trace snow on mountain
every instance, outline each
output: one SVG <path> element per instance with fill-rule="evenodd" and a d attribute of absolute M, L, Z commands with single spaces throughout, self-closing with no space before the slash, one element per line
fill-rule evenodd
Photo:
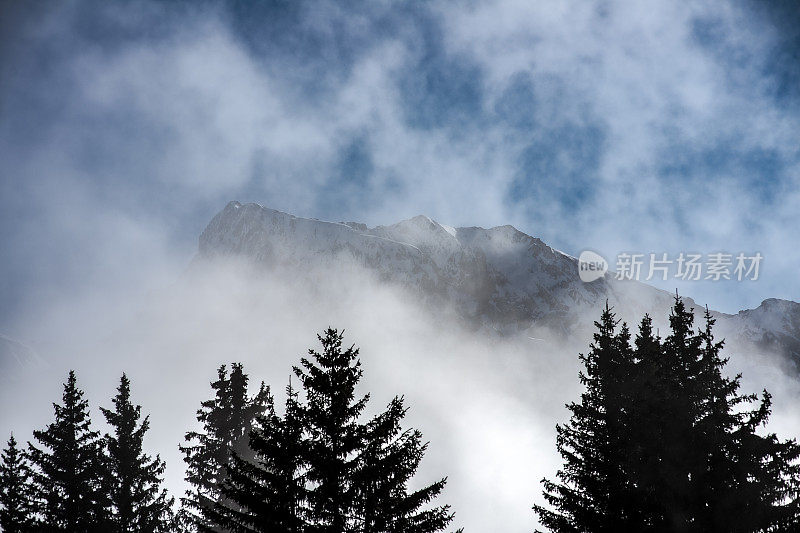
<path fill-rule="evenodd" d="M 200 256 L 239 255 L 270 266 L 286 267 L 298 272 L 309 263 L 327 265 L 349 259 L 377 274 L 380 279 L 401 284 L 420 293 L 429 301 L 439 301 L 454 305 L 461 316 L 503 331 L 515 330 L 564 315 L 588 302 L 595 303 L 606 296 L 605 279 L 584 285 L 576 276 L 577 260 L 509 226 L 493 228 L 447 228 L 425 216 L 420 216 L 388 226 L 369 227 L 355 223 L 333 223 L 301 218 L 253 204 L 231 203 L 213 219 L 200 238 Z"/>
<path fill-rule="evenodd" d="M 577 259 L 552 248 L 540 240 L 507 225 L 488 229 L 473 227 L 451 228 L 422 215 L 391 225 L 371 228 L 356 222 L 337 223 L 301 218 L 252 203 L 230 202 L 209 224 L 200 237 L 198 261 L 220 256 L 240 256 L 268 268 L 278 268 L 300 277 L 312 267 L 335 268 L 354 263 L 374 273 L 380 279 L 406 288 L 430 304 L 451 306 L 467 324 L 505 334 L 527 331 L 531 333 L 544 328 L 565 334 L 589 328 L 607 300 L 624 320 L 637 321 L 646 312 L 664 324 L 674 295 L 639 282 L 618 280 L 610 273 L 590 283 L 583 283 L 578 277 Z M 769 299 L 757 308 L 732 315 L 713 313 L 725 335 L 766 348 L 777 349 L 800 361 L 800 303 Z M 689 297 L 686 304 L 702 311 Z"/>
<path fill-rule="evenodd" d="M 756 309 L 744 310 L 735 315 L 726 315 L 723 321 L 724 327 L 730 331 L 736 338 L 746 339 L 763 348 L 787 352 L 796 362 L 800 362 L 800 303 L 780 299 L 771 298 L 764 300 Z"/>

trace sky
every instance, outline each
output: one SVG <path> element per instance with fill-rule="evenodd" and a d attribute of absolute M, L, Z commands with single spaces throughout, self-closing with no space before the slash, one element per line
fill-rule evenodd
<path fill-rule="evenodd" d="M 562 405 L 577 394 L 575 350 L 531 357 L 529 345 L 485 346 L 479 338 L 459 339 L 386 288 L 368 283 L 359 294 L 335 295 L 349 304 L 345 312 L 274 283 L 257 290 L 227 270 L 197 291 L 182 286 L 202 229 L 229 201 L 254 202 L 294 214 L 328 220 L 388 224 L 423 213 L 449 226 L 514 226 L 573 256 L 589 248 L 611 260 L 619 253 L 761 253 L 764 257 L 758 282 L 657 282 L 723 312 L 752 308 L 770 296 L 800 301 L 800 247 L 796 246 L 800 220 L 800 11 L 795 2 L 742 0 L 708 3 L 659 0 L 444 2 L 330 1 L 232 2 L 10 2 L 0 1 L 0 333 L 31 344 L 51 365 L 50 370 L 0 389 L 0 436 L 13 427 L 25 441 L 31 428 L 45 424 L 67 368 L 74 367 L 94 406 L 112 396 L 115 378 L 125 369 L 146 412 L 153 412 L 154 449 L 166 450 L 169 487 L 180 494 L 180 458 L 175 447 L 222 355 L 245 361 L 255 377 L 279 382 L 333 313 L 364 348 L 366 371 L 383 402 L 391 393 L 408 393 L 412 419 L 432 439 L 430 476 L 451 475 L 450 499 L 466 525 L 487 529 L 497 513 L 514 514 L 508 530 L 529 531 L 534 519 L 529 510 L 542 476 L 554 470 L 553 429 Z M 792 407 L 800 393 L 776 368 L 761 361 L 736 361 L 755 391 L 769 383 L 781 428 L 800 428 Z M 443 413 L 458 406 L 462 416 L 448 420 Z"/>
<path fill-rule="evenodd" d="M 103 286 L 110 291 L 138 291 L 154 279 L 170 279 L 190 260 L 203 227 L 229 200 L 252 201 L 301 216 L 385 224 L 423 213 L 452 226 L 512 225 L 574 256 L 584 249 L 598 250 L 612 263 L 619 252 L 761 252 L 764 258 L 758 283 L 661 283 L 726 312 L 757 306 L 766 296 L 800 300 L 798 230 L 798 128 L 800 120 L 799 11 L 794 2 L 632 2 L 611 1 L 394 2 L 3 2 L 0 26 L 0 261 L 0 331 L 17 334 L 20 320 L 55 298 Z"/>

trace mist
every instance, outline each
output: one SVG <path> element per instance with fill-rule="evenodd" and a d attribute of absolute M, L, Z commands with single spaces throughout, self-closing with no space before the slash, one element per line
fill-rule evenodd
<path fill-rule="evenodd" d="M 91 404 L 95 427 L 105 428 L 98 407 L 108 406 L 122 371 L 132 379 L 133 397 L 152 418 L 146 448 L 167 460 L 167 486 L 175 497 L 184 491 L 180 443 L 220 364 L 242 361 L 254 387 L 263 379 L 280 399 L 292 369 L 326 326 L 346 329 L 345 340 L 360 346 L 372 413 L 401 394 L 412 408 L 405 422 L 431 441 L 418 481 L 449 477 L 443 501 L 453 505 L 457 524 L 472 530 L 530 531 L 536 522 L 531 506 L 541 500 L 540 478 L 552 478 L 558 466 L 554 425 L 567 419 L 565 404 L 579 396 L 577 352 L 588 349 L 588 332 L 562 341 L 557 335 L 501 337 L 465 328 L 454 310 L 433 309 L 355 265 L 291 277 L 232 260 L 200 265 L 194 260 L 199 232 L 229 200 L 254 201 L 301 216 L 384 225 L 422 213 L 451 226 L 512 225 L 571 255 L 592 247 L 611 259 L 619 252 L 760 252 L 766 256 L 761 280 L 750 282 L 654 282 L 725 313 L 754 307 L 767 296 L 800 300 L 800 279 L 796 274 L 800 155 L 796 142 L 800 113 L 796 61 L 774 62 L 796 53 L 795 14 L 738 0 L 711 5 L 616 1 L 588 2 L 351 3 L 269 3 L 248 9 L 239 3 L 85 2 L 2 4 L 0 18 L 0 332 L 35 348 L 44 365 L 19 369 L 6 362 L 0 368 L 0 437 L 13 431 L 21 442 L 49 422 L 68 370 L 74 368 Z M 798 380 L 780 357 L 731 343 L 729 372 L 742 372 L 744 391 L 774 393 L 773 430 L 787 437 L 800 435 Z"/>
<path fill-rule="evenodd" d="M 151 417 L 152 429 L 146 445 L 167 461 L 167 485 L 175 495 L 183 494 L 183 464 L 177 448 L 185 431 L 194 428 L 194 414 L 200 402 L 210 396 L 210 385 L 220 364 L 243 361 L 255 390 L 260 379 L 271 385 L 280 405 L 293 366 L 317 344 L 315 335 L 330 326 L 346 330 L 345 340 L 359 346 L 365 373 L 361 392 L 371 392 L 369 412 L 376 413 L 395 395 L 404 395 L 411 409 L 406 420 L 407 427 L 419 428 L 431 445 L 416 480 L 420 483 L 448 475 L 449 483 L 443 500 L 454 506 L 458 524 L 479 530 L 495 527 L 499 515 L 508 531 L 528 531 L 534 520 L 530 507 L 539 494 L 539 478 L 555 470 L 554 426 L 556 415 L 577 391 L 576 359 L 527 339 L 495 339 L 463 330 L 446 311 L 435 315 L 403 294 L 372 279 L 370 273 L 353 266 L 331 280 L 329 275 L 314 284 L 254 272 L 250 266 L 227 262 L 197 267 L 173 285 L 151 296 L 133 313 L 117 312 L 113 307 L 97 308 L 93 302 L 70 308 L 70 323 L 59 327 L 73 331 L 69 341 L 58 335 L 58 356 L 45 372 L 19 376 L 0 392 L 0 433 L 14 432 L 20 440 L 30 438 L 31 429 L 42 427 L 52 418 L 51 401 L 60 401 L 60 387 L 68 368 L 74 368 L 91 404 L 95 425 L 103 427 L 97 406 L 108 406 L 120 374 L 124 371 L 132 381 L 134 398 Z M 86 322 L 90 316 L 103 316 L 102 325 Z"/>
<path fill-rule="evenodd" d="M 580 398 L 578 352 L 588 349 L 588 336 L 560 342 L 554 333 L 548 340 L 523 335 L 501 336 L 465 329 L 453 310 L 424 305 L 402 288 L 389 286 L 343 256 L 335 264 L 295 274 L 234 259 L 196 260 L 173 282 L 123 306 L 111 295 L 89 295 L 80 303 L 71 300 L 40 318 L 39 327 L 52 336 L 43 337 L 49 366 L 16 373 L 0 390 L 0 433 L 13 432 L 23 442 L 52 419 L 51 401 L 60 401 L 61 385 L 69 369 L 75 369 L 89 400 L 95 428 L 106 428 L 97 407 L 108 406 L 122 371 L 132 380 L 133 398 L 151 418 L 152 428 L 146 441 L 147 449 L 167 460 L 166 486 L 177 497 L 184 492 L 182 457 L 177 448 L 185 432 L 196 427 L 195 412 L 202 400 L 209 398 L 218 365 L 243 362 L 254 391 L 261 380 L 270 385 L 280 406 L 292 369 L 309 348 L 317 348 L 316 334 L 329 326 L 345 330 L 345 341 L 360 347 L 364 373 L 360 392 L 372 394 L 367 413 L 377 413 L 394 395 L 404 395 L 410 409 L 405 426 L 420 429 L 431 444 L 414 483 L 430 482 L 446 475 L 449 483 L 441 501 L 452 504 L 457 524 L 478 531 L 496 529 L 500 522 L 505 531 L 529 531 L 537 522 L 530 506 L 542 501 L 540 478 L 553 477 L 560 463 L 555 446 L 555 424 L 568 420 L 565 404 Z M 775 416 L 769 429 L 789 437 L 800 431 L 800 419 L 792 408 L 798 397 L 798 383 L 780 366 L 780 359 L 751 354 L 737 354 L 735 346 L 730 371 L 743 371 L 745 391 L 757 392 L 766 386 L 775 396 Z"/>

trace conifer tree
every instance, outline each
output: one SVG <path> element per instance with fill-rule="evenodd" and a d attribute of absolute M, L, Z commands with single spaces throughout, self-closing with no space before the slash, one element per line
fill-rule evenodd
<path fill-rule="evenodd" d="M 665 437 L 661 460 L 665 467 L 661 473 L 664 485 L 661 494 L 665 508 L 666 527 L 674 531 L 692 531 L 694 520 L 702 505 L 697 499 L 696 476 L 704 467 L 704 459 L 698 451 L 699 442 L 696 427 L 700 414 L 701 385 L 698 378 L 702 369 L 701 350 L 703 339 L 693 331 L 694 316 L 691 309 L 687 309 L 682 299 L 677 296 L 669 319 L 670 331 L 663 343 L 664 360 L 665 364 L 664 383 L 665 401 L 660 421 Z"/>
<path fill-rule="evenodd" d="M 28 533 L 33 531 L 34 519 L 32 504 L 33 498 L 30 483 L 30 471 L 23 452 L 18 447 L 17 442 L 12 434 L 2 454 L 2 462 L 0 466 L 0 531 L 7 533 Z"/>
<path fill-rule="evenodd" d="M 356 397 L 356 387 L 362 375 L 357 348 L 342 348 L 342 334 L 329 328 L 319 337 L 323 351 L 308 350 L 311 357 L 301 359 L 302 368 L 293 369 L 303 385 L 304 401 L 289 386 L 285 416 L 276 415 L 270 396 L 266 415 L 259 417 L 250 437 L 253 459 L 247 460 L 235 454 L 229 466 L 222 492 L 225 497 L 207 515 L 210 525 L 205 529 L 222 528 L 233 532 L 308 533 L 314 532 L 361 533 L 424 533 L 442 531 L 454 518 L 448 506 L 430 507 L 445 486 L 445 479 L 409 493 L 408 484 L 416 471 L 427 447 L 418 431 L 401 429 L 400 424 L 406 413 L 402 398 L 395 398 L 386 410 L 364 423 L 360 419 L 369 396 Z"/>
<path fill-rule="evenodd" d="M 663 462 L 664 453 L 663 448 L 670 436 L 665 433 L 661 421 L 668 406 L 666 381 L 668 376 L 661 340 L 653 330 L 652 319 L 646 314 L 641 321 L 634 342 L 634 355 L 635 363 L 632 379 L 626 381 L 630 385 L 629 400 L 630 412 L 627 429 L 630 441 L 628 448 L 630 454 L 627 463 L 630 478 L 629 482 L 634 491 L 635 504 L 639 510 L 638 519 L 643 529 L 651 531 L 666 531 L 663 507 L 664 499 L 662 482 L 665 475 L 663 471 L 666 466 Z"/>
<path fill-rule="evenodd" d="M 663 362 L 665 367 L 660 384 L 661 396 L 656 396 L 660 409 L 658 438 L 650 440 L 649 456 L 657 458 L 658 469 L 649 477 L 657 479 L 655 494 L 661 505 L 661 522 L 666 530 L 701 531 L 771 531 L 775 524 L 797 524 L 798 468 L 796 462 L 800 452 L 794 441 L 782 441 L 773 434 L 761 435 L 756 431 L 767 422 L 770 412 L 770 395 L 765 391 L 760 403 L 756 395 L 743 395 L 739 392 L 741 375 L 730 378 L 723 373 L 727 360 L 720 354 L 725 342 L 715 341 L 713 333 L 714 319 L 706 308 L 703 328 L 693 331 L 694 314 L 677 295 L 670 319 L 671 331 L 664 344 Z"/>
<path fill-rule="evenodd" d="M 737 495 L 736 512 L 730 514 L 729 524 L 735 524 L 740 531 L 796 531 L 800 529 L 800 448 L 794 439 L 781 440 L 773 432 L 762 436 L 755 430 L 765 424 L 770 414 L 771 406 L 771 395 L 765 390 L 757 408 L 745 413 L 745 422 L 733 434 L 734 445 L 733 462 L 735 485 Z"/>
<path fill-rule="evenodd" d="M 545 498 L 553 510 L 538 505 L 534 507 L 543 525 L 554 532 L 581 531 L 611 532 L 628 530 L 632 517 L 630 490 L 627 485 L 628 480 L 623 471 L 628 445 L 625 441 L 625 416 L 619 396 L 622 386 L 618 380 L 631 372 L 632 356 L 630 350 L 621 347 L 630 340 L 627 328 L 616 334 L 617 320 L 607 303 L 599 322 L 595 322 L 596 331 L 589 352 L 579 355 L 585 369 L 578 376 L 585 389 L 580 402 L 567 405 L 572 414 L 568 424 L 557 426 L 557 447 L 564 461 L 563 468 L 557 472 L 558 482 L 543 480 Z"/>
<path fill-rule="evenodd" d="M 715 321 L 706 308 L 704 328 L 697 333 L 701 341 L 701 368 L 698 378 L 700 413 L 695 427 L 697 448 L 703 459 L 701 471 L 695 473 L 697 499 L 701 504 L 696 522 L 700 530 L 755 531 L 767 531 L 789 527 L 798 527 L 798 488 L 800 468 L 796 461 L 800 455 L 800 449 L 794 441 L 782 441 L 774 434 L 761 435 L 756 431 L 767 423 L 771 409 L 771 395 L 765 390 L 760 401 L 756 395 L 743 395 L 739 393 L 741 374 L 729 379 L 722 372 L 728 360 L 720 355 L 724 341 L 715 341 L 712 329 Z M 750 404 L 758 404 L 747 410 Z"/>
<path fill-rule="evenodd" d="M 346 349 L 342 348 L 342 334 L 330 328 L 317 337 L 322 345 L 322 351 L 309 350 L 310 359 L 301 358 L 301 367 L 295 367 L 294 371 L 302 383 L 306 396 L 306 403 L 300 411 L 307 434 L 307 479 L 313 486 L 307 495 L 310 514 L 314 517 L 307 530 L 312 533 L 341 533 L 352 530 L 351 516 L 357 513 L 358 486 L 354 482 L 359 466 L 359 453 L 366 435 L 365 429 L 359 419 L 369 399 L 369 394 L 356 399 L 356 386 L 362 376 L 361 364 L 358 358 L 358 350 L 352 346 Z"/>
<path fill-rule="evenodd" d="M 636 487 L 632 484 L 631 457 L 634 452 L 630 434 L 631 426 L 635 423 L 634 400 L 635 389 L 633 382 L 636 374 L 634 350 L 631 346 L 631 335 L 627 324 L 623 323 L 618 332 L 613 335 L 611 349 L 607 351 L 607 357 L 599 357 L 600 374 L 606 376 L 601 380 L 605 399 L 605 422 L 607 429 L 610 461 L 616 466 L 609 471 L 609 526 L 613 531 L 628 530 L 641 520 L 641 499 Z M 606 302 L 607 311 L 611 311 Z"/>
<path fill-rule="evenodd" d="M 275 413 L 273 396 L 267 395 L 266 413 L 257 417 L 254 427 L 250 434 L 250 448 L 254 456 L 252 460 L 248 460 L 235 453 L 227 468 L 227 477 L 222 487 L 222 493 L 226 497 L 206 513 L 210 522 L 233 532 L 248 532 L 297 533 L 305 530 L 305 481 L 303 477 L 303 428 L 300 420 L 297 396 L 290 384 L 288 388 L 284 418 Z"/>
<path fill-rule="evenodd" d="M 107 516 L 108 500 L 102 489 L 100 482 L 104 475 L 101 440 L 98 432 L 91 430 L 88 402 L 83 398 L 83 391 L 78 388 L 74 371 L 70 371 L 62 396 L 62 405 L 54 403 L 55 419 L 46 429 L 33 431 L 34 437 L 41 447 L 29 443 L 28 454 L 33 467 L 32 481 L 40 519 L 36 531 L 59 532 L 104 532 L 108 530 Z"/>
<path fill-rule="evenodd" d="M 557 446 L 564 459 L 564 467 L 558 473 L 560 483 L 545 481 L 545 497 L 553 510 L 535 506 L 542 524 L 552 531 L 622 531 L 691 532 L 724 531 L 747 532 L 792 531 L 800 529 L 800 448 L 794 440 L 783 441 L 773 434 L 762 435 L 758 430 L 768 421 L 772 399 L 765 390 L 760 402 L 757 396 L 739 393 L 741 376 L 726 377 L 723 370 L 728 360 L 721 356 L 723 342 L 714 340 L 712 315 L 706 310 L 704 327 L 694 330 L 694 314 L 677 295 L 670 317 L 670 332 L 663 342 L 653 333 L 651 318 L 643 317 L 632 350 L 625 326 L 615 335 L 613 316 L 606 306 L 588 355 L 581 357 L 587 372 L 580 377 L 586 388 L 579 404 L 570 404 L 572 416 L 568 425 L 557 427 Z"/>
<path fill-rule="evenodd" d="M 359 469 L 354 480 L 359 489 L 358 500 L 358 512 L 362 526 L 357 530 L 366 533 L 395 533 L 415 531 L 441 531 L 452 521 L 453 515 L 447 505 L 422 509 L 440 495 L 446 484 L 446 477 L 409 494 L 408 484 L 416 472 L 427 448 L 427 443 L 422 442 L 422 434 L 417 430 L 402 430 L 401 423 L 407 411 L 402 397 L 394 397 L 386 410 L 373 418 L 366 427 L 366 439 L 359 460 Z"/>
<path fill-rule="evenodd" d="M 208 526 L 209 522 L 204 516 L 222 496 L 221 488 L 226 478 L 227 468 L 233 452 L 246 459 L 253 457 L 248 445 L 250 432 L 254 419 L 265 412 L 268 393 L 263 384 L 255 396 L 248 396 L 248 378 L 241 363 L 232 363 L 230 376 L 225 365 L 219 366 L 217 380 L 210 384 L 215 393 L 212 399 L 202 402 L 201 407 L 197 412 L 197 419 L 202 425 L 202 430 L 186 432 L 186 446 L 180 446 L 186 465 L 186 480 L 191 487 L 182 500 L 183 520 L 195 526 Z"/>
<path fill-rule="evenodd" d="M 149 416 L 141 420 L 141 407 L 131 404 L 129 379 L 123 373 L 113 401 L 114 410 L 100 408 L 114 433 L 105 435 L 106 449 L 106 475 L 104 485 L 110 498 L 111 507 L 109 533 L 152 533 L 169 531 L 171 527 L 171 508 L 174 500 L 168 497 L 165 489 L 161 488 L 166 464 L 157 456 L 153 458 L 143 452 L 143 437 L 149 429 Z"/>

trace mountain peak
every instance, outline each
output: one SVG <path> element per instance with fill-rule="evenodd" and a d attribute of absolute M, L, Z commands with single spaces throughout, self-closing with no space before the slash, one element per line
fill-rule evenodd
<path fill-rule="evenodd" d="M 533 322 L 555 313 L 559 315 L 588 303 L 597 304 L 605 293 L 601 289 L 602 284 L 583 284 L 577 275 L 574 259 L 549 247 L 509 225 L 492 228 L 451 228 L 423 214 L 391 225 L 371 228 L 357 222 L 337 223 L 301 218 L 253 204 L 230 203 L 210 223 L 200 237 L 200 256 L 237 255 L 262 263 L 287 267 L 295 274 L 321 263 L 329 265 L 349 255 L 359 265 L 375 272 L 379 278 L 422 292 L 423 298 L 454 304 L 466 319 L 498 329 L 516 329 L 529 327 Z"/>
<path fill-rule="evenodd" d="M 457 229 L 441 224 L 427 215 L 418 215 L 412 218 L 398 222 L 388 227 L 399 228 L 415 228 L 421 231 L 439 232 L 443 231 L 454 237 Z"/>
<path fill-rule="evenodd" d="M 329 273 L 337 268 L 358 280 L 369 272 L 382 281 L 410 290 L 422 301 L 452 309 L 471 326 L 507 333 L 545 327 L 568 334 L 580 328 L 590 328 L 597 312 L 608 301 L 624 321 L 638 321 L 645 312 L 654 317 L 667 317 L 674 298 L 672 294 L 639 282 L 616 279 L 610 274 L 586 284 L 578 277 L 577 260 L 508 224 L 487 229 L 476 227 L 450 228 L 423 214 L 391 225 L 371 228 L 359 222 L 330 222 L 298 217 L 251 203 L 232 201 L 214 218 L 200 236 L 199 261 L 217 256 L 237 256 L 271 268 L 281 269 L 294 278 L 309 273 L 309 283 L 315 283 L 316 266 Z M 775 346 L 796 358 L 800 358 L 800 303 L 771 298 L 763 301 L 758 308 L 733 315 L 714 313 L 724 334 L 764 345 Z M 700 309 L 690 298 L 684 298 L 688 305 Z"/>

